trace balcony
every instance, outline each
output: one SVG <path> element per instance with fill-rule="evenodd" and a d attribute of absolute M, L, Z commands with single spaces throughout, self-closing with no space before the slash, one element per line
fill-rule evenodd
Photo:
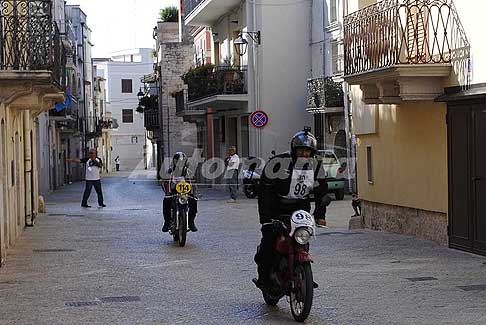
<path fill-rule="evenodd" d="M 345 73 L 344 79 L 351 85 L 360 85 L 363 95 L 363 101 L 368 104 L 397 103 L 403 101 L 432 100 L 443 92 L 444 83 L 454 69 L 460 81 L 466 84 L 470 47 L 455 8 L 449 0 L 385 0 L 346 16 L 344 21 Z"/>
<path fill-rule="evenodd" d="M 117 119 L 114 119 L 111 112 L 106 112 L 105 116 L 100 120 L 101 128 L 102 128 L 102 132 L 108 132 L 108 131 L 113 129 L 117 129 L 118 127 Z"/>
<path fill-rule="evenodd" d="M 157 109 L 148 109 L 144 111 L 144 125 L 146 130 L 149 131 L 155 131 L 159 129 L 161 127 L 159 121 L 159 110 Z"/>
<path fill-rule="evenodd" d="M 182 90 L 174 94 L 174 96 L 176 103 L 176 115 L 183 118 L 184 122 L 196 122 L 198 116 L 205 116 L 206 110 L 197 108 L 199 107 L 189 106 L 187 103 L 187 88 L 186 90 Z"/>
<path fill-rule="evenodd" d="M 332 78 L 328 77 L 317 78 L 308 80 L 307 91 L 307 111 L 310 113 L 336 113 L 343 112 L 344 106 L 344 95 L 342 85 L 342 83 L 334 82 Z"/>
<path fill-rule="evenodd" d="M 65 86 L 65 74 L 66 56 L 58 28 L 51 15 L 52 11 L 52 0 L 19 0 L 15 1 L 1 0 L 0 5 L 2 9 L 0 13 L 0 23 L 2 27 L 0 33 L 1 52 L 0 57 L 0 78 L 13 80 L 19 78 L 34 79 L 39 83 L 49 80 L 60 88 Z M 33 77 L 32 73 L 37 73 Z"/>
<path fill-rule="evenodd" d="M 57 122 L 68 121 L 76 121 L 78 118 L 78 102 L 76 98 L 72 98 L 72 100 L 67 107 L 61 110 L 62 111 L 56 111 L 58 110 L 54 109 L 49 110 L 49 119 Z"/>
<path fill-rule="evenodd" d="M 248 102 L 248 77 L 247 68 L 242 66 L 220 66 L 216 67 L 210 64 L 206 64 L 192 69 L 182 76 L 183 79 L 188 88 L 188 109 L 206 109 L 208 105 L 217 110 L 230 108 L 237 109 L 246 107 Z"/>
<path fill-rule="evenodd" d="M 230 11 L 241 3 L 241 0 L 184 0 L 185 10 L 185 24 L 193 26 L 211 26 L 221 17 Z"/>

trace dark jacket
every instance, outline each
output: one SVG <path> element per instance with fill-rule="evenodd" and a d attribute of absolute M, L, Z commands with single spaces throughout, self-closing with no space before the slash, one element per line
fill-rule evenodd
<path fill-rule="evenodd" d="M 318 179 L 319 171 L 321 167 L 320 162 L 313 158 L 297 162 L 293 160 L 290 153 L 285 153 L 274 156 L 270 159 L 265 166 L 261 176 L 260 183 L 258 201 L 258 205 L 260 220 L 261 224 L 267 223 L 274 219 L 285 221 L 294 211 L 302 209 L 310 212 L 311 208 L 311 192 L 314 196 L 316 206 L 314 213 L 314 218 L 324 217 L 325 212 L 325 208 L 328 203 L 326 199 L 326 195 L 328 190 L 327 183 L 324 178 Z"/>

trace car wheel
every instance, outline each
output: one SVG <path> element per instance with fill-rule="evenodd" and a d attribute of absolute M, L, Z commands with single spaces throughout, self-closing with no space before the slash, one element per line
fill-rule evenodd
<path fill-rule="evenodd" d="M 334 193 L 335 195 L 336 200 L 343 200 L 345 195 L 344 190 L 345 189 L 341 189 L 339 190 L 338 190 Z"/>

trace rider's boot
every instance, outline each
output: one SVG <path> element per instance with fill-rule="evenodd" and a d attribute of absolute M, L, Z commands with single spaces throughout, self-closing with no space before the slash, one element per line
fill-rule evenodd
<path fill-rule="evenodd" d="M 164 215 L 164 222 L 162 230 L 162 232 L 169 232 L 169 230 L 170 230 L 172 226 L 172 222 L 170 217 L 165 217 Z"/>
<path fill-rule="evenodd" d="M 269 268 L 261 265 L 258 265 L 257 272 L 258 270 L 258 279 L 253 279 L 253 281 L 258 288 L 263 290 L 270 287 L 271 286 L 271 282 L 269 276 Z"/>
<path fill-rule="evenodd" d="M 165 220 L 162 228 L 162 232 L 168 232 L 170 229 L 170 221 L 169 223 L 166 219 L 166 222 Z"/>
<path fill-rule="evenodd" d="M 191 215 L 190 217 L 189 215 L 189 230 L 193 232 L 197 232 L 198 230 L 198 229 L 195 224 L 195 220 L 196 216 L 195 215 Z"/>

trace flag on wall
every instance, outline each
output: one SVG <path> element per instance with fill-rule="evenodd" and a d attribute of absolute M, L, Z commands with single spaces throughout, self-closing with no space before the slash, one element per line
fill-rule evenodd
<path fill-rule="evenodd" d="M 66 98 L 64 102 L 62 103 L 57 103 L 55 104 L 55 108 L 56 112 L 60 112 L 65 109 L 71 104 L 72 98 L 70 90 L 68 89 L 66 92 Z"/>

